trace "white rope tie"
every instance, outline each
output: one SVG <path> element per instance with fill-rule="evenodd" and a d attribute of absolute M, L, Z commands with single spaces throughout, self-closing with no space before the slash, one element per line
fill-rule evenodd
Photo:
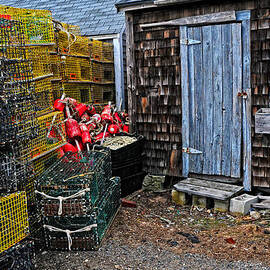
<path fill-rule="evenodd" d="M 86 188 L 86 189 L 80 191 L 74 194 L 67 197 L 63 197 L 61 196 L 55 197 L 51 196 L 39 191 L 35 190 L 35 193 L 39 194 L 49 199 L 55 200 L 59 200 L 59 205 L 58 214 L 59 216 L 62 215 L 63 203 L 64 200 L 67 200 L 72 199 L 78 197 L 84 196 L 86 192 L 89 192 L 90 190 L 90 188 Z"/>
<path fill-rule="evenodd" d="M 88 226 L 87 226 L 83 228 L 73 231 L 71 231 L 67 229 L 65 230 L 48 225 L 44 225 L 43 227 L 48 229 L 50 231 L 61 232 L 66 233 L 68 240 L 68 247 L 70 251 L 72 246 L 72 241 L 71 234 L 76 233 L 90 231 L 92 228 L 97 227 L 97 224 L 93 224 Z"/>

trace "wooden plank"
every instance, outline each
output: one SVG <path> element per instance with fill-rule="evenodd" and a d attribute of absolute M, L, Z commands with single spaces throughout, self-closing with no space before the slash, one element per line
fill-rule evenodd
<path fill-rule="evenodd" d="M 189 147 L 189 94 L 188 67 L 188 46 L 181 44 L 180 45 L 181 69 L 181 74 L 182 96 L 182 147 Z M 185 178 L 186 177 L 188 176 L 189 168 L 189 154 L 183 152 L 182 157 L 182 174 Z M 187 37 L 187 27 L 180 27 L 179 32 L 180 30 L 180 39 L 186 39 Z"/>
<path fill-rule="evenodd" d="M 135 85 L 135 72 L 134 68 L 135 70 L 134 64 L 135 66 L 134 47 L 134 43 L 133 22 L 133 15 L 128 13 L 126 15 L 126 49 L 127 47 L 126 54 L 127 76 L 127 80 L 128 102 L 128 112 L 130 119 L 131 123 L 130 124 L 130 132 L 134 132 L 135 131 L 134 127 L 135 123 L 136 104 L 135 97 L 134 93 L 136 88 Z"/>
<path fill-rule="evenodd" d="M 189 131 L 190 129 L 189 136 L 189 147 L 193 147 L 194 149 L 195 141 L 196 127 L 195 118 L 196 120 L 195 113 L 195 86 L 194 65 L 195 67 L 194 58 L 194 46 L 198 46 L 196 45 L 189 45 L 187 51 L 188 49 L 188 80 L 189 84 L 188 87 L 189 87 L 188 91 L 189 111 Z M 194 155 L 190 155 L 189 158 L 189 172 L 194 170 L 194 164 L 195 166 L 194 159 Z M 187 35 L 188 39 L 193 39 L 193 28 L 187 28 Z"/>
<path fill-rule="evenodd" d="M 237 193 L 243 190 L 243 187 L 230 184 L 228 184 L 216 182 L 205 180 L 194 178 L 189 178 L 180 182 L 180 183 L 191 184 L 198 186 L 207 187 L 216 189 L 230 192 Z"/>
<path fill-rule="evenodd" d="M 226 11 L 224 12 L 214 13 L 210 14 L 202 15 L 195 16 L 182 18 L 173 20 L 154 23 L 144 24 L 140 24 L 140 27 L 143 28 L 155 27 L 164 26 L 170 26 L 170 25 L 174 26 L 178 25 L 179 26 L 184 26 L 202 24 L 208 24 L 213 23 L 218 24 L 216 23 L 222 22 L 235 21 L 236 19 L 235 11 Z"/>
<path fill-rule="evenodd" d="M 231 151 L 232 151 L 231 166 L 231 177 L 240 177 L 241 159 L 241 150 L 242 132 L 241 128 L 242 114 L 241 107 L 242 99 L 238 97 L 238 93 L 242 91 L 242 52 L 241 23 L 236 24 L 232 24 L 232 35 L 233 57 L 233 105 L 232 112 L 233 116 L 232 119 L 232 123 L 231 123 L 233 127 L 231 136 L 232 140 Z"/>
<path fill-rule="evenodd" d="M 213 153 L 212 151 L 213 157 L 212 156 L 213 167 L 212 174 L 219 175 L 221 174 L 221 158 L 223 145 L 222 142 L 222 96 L 223 92 L 222 77 L 223 72 L 222 67 L 222 44 L 221 25 L 212 26 L 212 33 L 213 41 L 212 39 L 213 61 L 213 137 L 214 135 L 213 142 Z"/>
<path fill-rule="evenodd" d="M 203 101 L 204 105 L 203 107 L 204 111 L 203 113 L 205 121 L 205 127 L 208 127 L 204 131 L 204 155 L 203 174 L 213 174 L 212 160 L 213 161 L 212 151 L 213 135 L 213 131 L 212 127 L 213 123 L 213 105 L 212 82 L 212 71 L 213 73 L 212 65 L 212 61 L 213 57 L 212 52 L 212 44 L 215 40 L 212 40 L 211 30 L 211 26 L 202 26 L 203 42 L 203 64 L 204 68 L 203 73 L 204 79 L 203 90 L 201 90 L 205 92 L 204 100 Z"/>
<path fill-rule="evenodd" d="M 250 65 L 251 61 L 250 50 L 250 21 L 249 19 L 250 15 L 250 11 L 245 11 L 246 17 L 249 15 L 248 20 L 244 20 L 242 23 L 242 37 L 243 59 L 243 89 L 247 92 L 248 98 L 243 100 L 243 132 L 243 186 L 246 191 L 251 191 L 251 185 L 252 187 L 251 178 L 252 170 L 251 161 L 252 157 L 251 134 L 251 79 L 251 72 Z M 243 16 L 243 11 L 242 14 Z"/>
<path fill-rule="evenodd" d="M 125 107 L 125 98 L 124 87 L 125 89 L 124 83 L 124 79 L 123 60 L 123 54 L 122 39 L 122 35 L 120 35 L 120 37 L 113 39 L 114 51 L 114 65 L 115 73 L 114 71 L 115 77 L 115 82 L 116 98 L 115 96 L 116 101 L 116 105 L 118 109 L 123 110 Z M 120 107 L 121 104 L 121 109 Z"/>
<path fill-rule="evenodd" d="M 232 65 L 232 49 L 231 28 L 231 24 L 222 25 L 222 33 L 223 55 L 223 108 L 222 106 L 223 112 L 223 144 L 221 165 L 222 175 L 230 176 L 231 168 L 231 135 L 230 137 L 232 127 L 231 122 L 232 124 L 232 113 L 231 115 L 232 107 Z"/>
<path fill-rule="evenodd" d="M 220 200 L 226 200 L 232 197 L 233 195 L 233 193 L 231 192 L 219 190 L 211 188 L 198 186 L 189 184 L 188 184 L 181 183 L 181 182 L 173 186 L 178 191 L 184 192 L 190 194 L 202 196 Z"/>
<path fill-rule="evenodd" d="M 202 43 L 192 47 L 194 51 L 193 57 L 194 56 L 193 62 L 197 64 L 194 65 L 194 70 L 195 86 L 194 84 L 195 90 L 195 115 L 194 115 L 196 123 L 196 129 L 194 137 L 195 141 L 194 148 L 198 150 L 203 149 L 204 141 L 204 123 L 203 108 L 203 104 L 202 100 L 204 100 L 204 91 L 202 91 L 203 80 L 202 51 Z M 203 165 L 203 155 L 197 155 L 193 157 L 194 165 L 190 171 L 196 173 L 202 173 Z M 201 27 L 194 27 L 193 31 L 194 35 L 193 36 L 195 40 L 202 40 L 202 32 Z"/>

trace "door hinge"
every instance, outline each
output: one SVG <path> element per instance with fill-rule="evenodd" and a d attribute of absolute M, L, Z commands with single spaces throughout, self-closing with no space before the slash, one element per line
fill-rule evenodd
<path fill-rule="evenodd" d="M 192 154 L 202 154 L 202 151 L 200 151 L 196 149 L 188 147 L 187 148 L 183 147 L 182 150 L 183 153 Z"/>
<path fill-rule="evenodd" d="M 180 42 L 180 44 L 185 45 L 190 45 L 201 44 L 201 41 L 197 40 L 187 39 L 181 39 Z"/>

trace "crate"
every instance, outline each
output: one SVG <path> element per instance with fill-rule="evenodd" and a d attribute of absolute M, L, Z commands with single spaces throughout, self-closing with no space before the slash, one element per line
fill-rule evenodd
<path fill-rule="evenodd" d="M 103 62 L 108 62 L 113 63 L 114 59 L 114 55 L 113 46 L 112 44 L 96 40 L 92 40 L 89 44 L 90 44 L 90 56 L 92 60 Z"/>
<path fill-rule="evenodd" d="M 51 12 L 46 10 L 36 10 L 16 8 L 5 6 L 0 6 L 0 14 L 5 15 L 9 15 L 11 19 L 15 20 L 20 22 L 22 26 L 22 30 L 24 34 L 24 39 L 26 44 L 50 44 L 55 42 L 54 32 Z"/>
<path fill-rule="evenodd" d="M 109 85 L 103 84 L 93 84 L 91 85 L 92 101 L 95 103 L 107 103 L 110 101 L 114 101 L 115 97 L 115 85 L 113 84 Z"/>
<path fill-rule="evenodd" d="M 101 148 L 101 150 L 93 150 L 90 152 L 84 152 L 79 157 L 77 153 L 68 153 L 55 163 L 45 172 L 40 177 L 38 186 L 42 207 L 43 216 L 58 216 L 56 215 L 71 216 L 75 215 L 79 216 L 88 214 L 92 208 L 103 194 L 110 184 L 111 173 L 110 150 Z M 73 198 L 63 200 L 62 206 L 60 206 L 60 202 L 57 196 L 67 197 L 76 196 Z"/>
<path fill-rule="evenodd" d="M 0 254 L 0 260 L 1 270 L 34 270 L 35 268 L 35 261 L 34 244 L 32 241 L 26 240 L 17 244 L 4 252 Z"/>
<path fill-rule="evenodd" d="M 112 175 L 114 176 L 118 176 L 122 179 L 129 176 L 134 175 L 139 172 L 142 172 L 143 168 L 142 159 L 137 159 L 131 162 L 128 162 L 121 165 L 120 166 L 112 167 Z"/>
<path fill-rule="evenodd" d="M 70 56 L 66 56 L 65 60 L 61 61 L 63 62 L 62 66 L 63 70 L 62 75 L 63 73 L 63 79 L 67 81 L 90 81 L 91 79 L 91 67 L 89 59 L 83 58 L 74 57 Z"/>
<path fill-rule="evenodd" d="M 0 197 L 0 215 L 1 219 L 0 234 L 0 253 L 8 249 L 26 237 L 29 233 L 29 226 L 27 210 L 27 202 L 25 192 L 18 192 L 8 195 Z"/>
<path fill-rule="evenodd" d="M 82 217 L 50 217 L 44 218 L 46 242 L 47 246 L 50 250 L 96 250 L 100 247 L 101 243 L 113 220 L 120 206 L 120 178 L 116 177 L 112 179 L 112 183 L 96 207 L 92 211 L 90 214 Z M 71 230 L 71 241 L 68 240 L 65 230 Z M 82 230 L 79 232 L 73 232 L 78 230 Z M 84 229 L 88 228 L 88 230 Z"/>
<path fill-rule="evenodd" d="M 68 82 L 70 83 L 64 83 L 64 91 L 67 96 L 75 99 L 80 103 L 91 103 L 92 101 L 91 83 L 75 83 Z"/>
<path fill-rule="evenodd" d="M 96 83 L 113 83 L 114 81 L 114 65 L 110 63 L 103 63 L 91 61 L 91 80 Z"/>
<path fill-rule="evenodd" d="M 21 142 L 20 144 L 16 145 L 15 150 L 19 159 L 22 161 L 26 161 L 35 158 L 39 157 L 40 155 L 60 146 L 66 142 L 64 122 L 64 116 L 62 112 L 54 112 L 41 116 L 37 118 L 38 126 L 38 136 L 30 141 L 28 142 Z M 52 126 L 52 121 L 55 116 L 55 120 Z M 51 130 L 48 137 L 47 137 L 49 130 Z"/>
<path fill-rule="evenodd" d="M 121 179 L 121 196 L 124 197 L 128 196 L 129 195 L 142 188 L 143 181 L 145 176 L 146 176 L 146 173 L 142 171 L 140 171 L 132 175 L 122 178 Z"/>
<path fill-rule="evenodd" d="M 57 44 L 59 49 L 59 53 L 69 55 L 84 56 L 89 57 L 89 38 L 80 36 L 75 34 L 74 35 L 74 31 L 70 31 L 66 30 L 67 31 L 61 31 L 57 32 Z"/>

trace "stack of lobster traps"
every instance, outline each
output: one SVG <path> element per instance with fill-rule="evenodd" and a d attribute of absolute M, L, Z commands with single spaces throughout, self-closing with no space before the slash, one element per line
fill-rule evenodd
<path fill-rule="evenodd" d="M 94 250 L 98 249 L 104 236 L 120 206 L 120 178 L 116 177 L 112 178 L 111 163 L 111 155 L 109 149 L 97 147 L 88 152 L 75 153 L 69 152 L 51 166 L 41 175 L 36 193 L 39 195 L 43 218 L 45 238 L 47 247 L 52 250 Z"/>
<path fill-rule="evenodd" d="M 53 112 L 53 99 L 50 78 L 52 76 L 49 59 L 49 49 L 54 43 L 54 35 L 51 12 L 47 11 L 40 11 L 0 6 L 0 197 L 0 201 L 5 198 L 21 192 L 25 198 L 25 206 L 24 210 L 27 214 L 30 222 L 27 227 L 32 237 L 32 228 L 41 227 L 41 217 L 36 207 L 35 192 L 35 182 L 39 174 L 45 170 L 53 157 L 58 156 L 57 148 L 61 147 L 65 142 L 65 131 L 63 127 L 63 114 L 58 112 Z M 25 250 L 33 244 L 29 242 L 15 247 L 16 241 L 7 247 L 13 255 L 21 250 Z M 13 216 L 12 199 L 11 206 L 6 213 L 0 212 L 1 222 L 6 220 L 9 216 Z M 21 214 L 16 222 L 21 222 Z M 7 250 L 0 250 L 1 254 Z M 10 234 L 13 230 L 9 227 Z M 20 195 L 20 201 L 24 200 Z"/>
<path fill-rule="evenodd" d="M 55 27 L 56 45 L 50 53 L 51 70 L 53 77 L 51 80 L 53 87 L 53 93 L 54 99 L 60 99 L 64 91 L 67 96 L 75 99 L 80 103 L 96 103 L 103 104 L 114 100 L 114 75 L 113 52 L 113 46 L 112 44 L 99 41 L 91 41 L 86 37 L 80 36 L 80 31 L 79 27 L 57 22 Z"/>

